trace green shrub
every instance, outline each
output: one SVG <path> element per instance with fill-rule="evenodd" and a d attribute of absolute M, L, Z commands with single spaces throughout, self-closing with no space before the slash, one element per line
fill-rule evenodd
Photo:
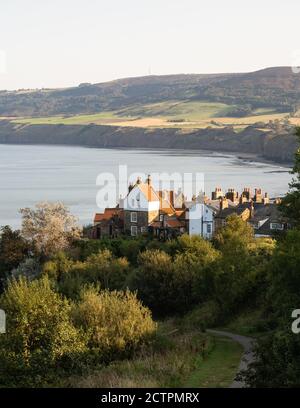
<path fill-rule="evenodd" d="M 70 315 L 71 307 L 69 303 L 51 289 L 48 277 L 44 278 L 30 282 L 24 278 L 10 282 L 7 289 L 1 297 L 0 306 L 6 312 L 7 320 L 7 333 L 0 336 L 1 345 L 0 358 L 0 384 L 12 386 L 33 385 L 41 385 L 49 380 L 54 371 L 58 373 L 60 368 L 64 369 L 76 364 L 76 357 L 86 351 L 84 336 L 72 323 Z"/>
<path fill-rule="evenodd" d="M 104 291 L 99 292 L 94 288 L 86 288 L 82 293 L 82 297 L 80 302 L 74 310 L 73 314 L 76 325 L 82 328 L 88 334 L 88 346 L 92 350 L 103 360 L 110 361 L 118 357 L 123 357 L 131 354 L 136 348 L 150 337 L 156 331 L 156 326 L 151 317 L 151 312 L 138 301 L 135 294 L 128 291 L 124 292 L 112 291 L 114 292 Z"/>
<path fill-rule="evenodd" d="M 69 298 L 75 300 L 79 299 L 82 286 L 86 284 L 94 284 L 99 285 L 103 289 L 118 290 L 126 288 L 126 283 L 129 273 L 129 266 L 128 261 L 124 258 L 115 258 L 110 250 L 105 249 L 97 252 L 91 255 L 84 261 L 74 261 L 66 257 L 66 254 L 59 254 L 54 258 L 44 264 L 43 273 L 47 275 L 56 281 L 60 292 Z"/>

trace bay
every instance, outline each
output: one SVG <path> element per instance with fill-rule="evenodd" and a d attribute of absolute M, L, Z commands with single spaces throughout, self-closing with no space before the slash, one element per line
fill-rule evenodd
<path fill-rule="evenodd" d="M 240 191 L 245 187 L 255 188 L 259 187 L 268 192 L 271 197 L 283 195 L 287 191 L 291 176 L 287 167 L 275 164 L 261 162 L 253 158 L 249 159 L 241 158 L 237 155 L 213 153 L 205 151 L 184 151 L 99 149 L 68 146 L 26 145 L 0 145 L 0 225 L 10 225 L 15 228 L 20 227 L 21 218 L 18 212 L 20 208 L 33 206 L 39 201 L 61 201 L 70 207 L 72 213 L 77 216 L 82 224 L 88 224 L 92 222 L 94 213 L 99 210 L 96 204 L 96 196 L 100 186 L 95 185 L 98 174 L 107 172 L 118 175 L 118 165 L 128 165 L 128 173 L 169 173 L 178 172 L 182 174 L 187 172 L 204 174 L 205 192 L 209 195 L 216 186 L 221 186 L 225 192 L 229 187 Z"/>

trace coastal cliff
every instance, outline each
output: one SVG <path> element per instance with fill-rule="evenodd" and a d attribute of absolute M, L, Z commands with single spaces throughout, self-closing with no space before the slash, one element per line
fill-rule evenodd
<path fill-rule="evenodd" d="M 185 130 L 174 128 L 147 128 L 125 127 L 98 125 L 31 125 L 17 124 L 3 119 L 0 123 L 0 144 L 40 144 L 73 145 L 101 148 L 128 148 L 183 149 L 193 150 L 200 149 L 221 152 L 232 152 L 257 155 L 265 159 L 280 162 L 291 162 L 297 147 L 296 137 L 292 134 L 277 134 L 273 132 L 258 129 L 252 126 L 248 126 L 242 131 L 237 133 L 230 127 L 215 129 L 210 128 L 193 130 Z"/>

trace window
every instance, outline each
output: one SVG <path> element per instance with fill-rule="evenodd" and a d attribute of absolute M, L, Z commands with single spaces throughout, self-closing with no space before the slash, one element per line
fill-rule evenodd
<path fill-rule="evenodd" d="M 131 236 L 137 236 L 137 226 L 131 226 Z"/>
<path fill-rule="evenodd" d="M 273 230 L 283 230 L 284 228 L 283 229 L 283 224 L 279 223 L 270 223 L 270 229 Z"/>
<path fill-rule="evenodd" d="M 210 234 L 211 234 L 212 230 L 212 228 L 211 224 L 207 224 L 207 233 Z"/>
<path fill-rule="evenodd" d="M 146 233 L 147 231 L 146 227 L 144 226 L 142 226 L 141 229 L 141 233 Z"/>
<path fill-rule="evenodd" d="M 162 213 L 159 217 L 160 222 L 162 222 L 164 219 L 164 217 Z"/>
<path fill-rule="evenodd" d="M 135 212 L 131 212 L 131 222 L 137 222 L 137 213 Z"/>

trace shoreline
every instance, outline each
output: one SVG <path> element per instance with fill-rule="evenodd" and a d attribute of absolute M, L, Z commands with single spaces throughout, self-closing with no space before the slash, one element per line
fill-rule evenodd
<path fill-rule="evenodd" d="M 228 157 L 232 157 L 236 158 L 245 162 L 267 164 L 273 165 L 286 168 L 291 169 L 293 165 L 293 162 L 283 162 L 267 159 L 262 156 L 258 154 L 241 152 L 231 151 L 218 150 L 204 149 L 190 149 L 168 148 L 161 148 L 153 147 L 155 148 L 139 147 L 135 148 L 131 147 L 117 147 L 109 146 L 103 147 L 84 145 L 80 144 L 52 143 L 6 143 L 0 141 L 0 145 L 19 146 L 37 146 L 60 147 L 75 147 L 89 149 L 112 150 L 128 151 L 163 152 L 174 153 L 172 152 L 184 153 L 183 156 L 188 154 L 195 155 L 197 153 L 208 156 Z"/>

